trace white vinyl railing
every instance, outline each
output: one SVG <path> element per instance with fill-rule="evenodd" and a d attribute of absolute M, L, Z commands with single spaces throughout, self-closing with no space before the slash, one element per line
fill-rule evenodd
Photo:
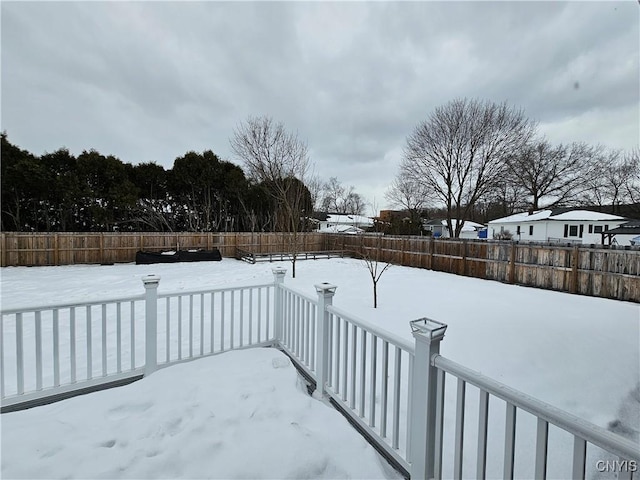
<path fill-rule="evenodd" d="M 593 455 L 609 455 L 606 466 L 616 469 L 617 478 L 632 478 L 640 463 L 639 445 L 442 357 L 438 349 L 448 326 L 426 318 L 410 322 L 415 342 L 407 341 L 331 305 L 337 287 L 326 283 L 316 285 L 317 299 L 309 298 L 284 284 L 285 269 L 275 268 L 273 283 L 241 287 L 158 294 L 159 276 L 144 276 L 145 295 L 91 302 L 0 311 L 0 387 L 3 409 L 120 380 L 151 374 L 156 369 L 176 363 L 240 348 L 271 345 L 282 349 L 316 386 L 315 396 L 329 400 L 390 461 L 407 476 L 415 478 L 470 477 L 486 478 L 489 438 L 501 437 L 502 478 L 515 478 L 516 460 L 532 449 L 517 450 L 518 410 L 533 416 L 536 421 L 534 471 L 529 475 L 544 479 L 547 475 L 549 454 L 549 424 L 572 438 L 571 455 L 564 455 L 571 477 L 584 479 L 595 467 L 588 463 L 588 444 Z M 500 431 L 488 417 L 498 402 L 505 402 Z M 455 400 L 445 397 L 446 380 L 456 383 Z M 477 407 L 467 394 L 468 384 L 479 390 Z M 469 434 L 475 434 L 475 459 L 468 453 Z M 477 429 L 469 429 L 470 407 L 477 415 Z M 445 438 L 452 439 L 453 449 L 444 444 Z"/>
<path fill-rule="evenodd" d="M 269 343 L 274 340 L 273 303 L 273 283 L 248 287 L 230 288 L 182 293 L 158 294 L 158 363 L 163 366 L 177 362 L 231 350 Z"/>
<path fill-rule="evenodd" d="M 443 357 L 438 353 L 447 325 L 425 318 L 410 322 L 415 342 L 409 342 L 333 306 L 332 300 L 337 287 L 326 283 L 316 285 L 317 302 L 280 284 L 276 296 L 276 317 L 284 322 L 284 335 L 280 344 L 298 366 L 310 374 L 316 383 L 316 395 L 327 398 L 404 474 L 413 478 L 487 478 L 488 438 L 504 437 L 502 478 L 515 479 L 517 409 L 524 410 L 536 419 L 534 465 L 531 471 L 525 465 L 524 476 L 546 479 L 549 456 L 548 427 L 550 423 L 573 437 L 572 454 L 559 459 L 569 463 L 562 471 L 577 479 L 616 469 L 616 478 L 633 478 L 640 462 L 640 447 L 631 441 L 515 390 Z M 477 410 L 477 429 L 470 428 L 464 417 L 475 404 L 465 401 L 467 383 L 480 389 Z M 489 421 L 490 398 L 506 402 L 503 430 L 495 432 L 497 422 Z M 465 435 L 470 429 L 477 437 L 471 441 L 476 452 L 474 471 L 470 473 L 471 454 L 464 453 Z M 457 383 L 456 400 L 452 405 L 445 400 L 446 376 Z M 455 408 L 455 421 L 452 431 L 448 431 L 445 416 L 446 407 Z M 587 444 L 593 446 L 592 464 L 587 465 Z M 312 316 L 306 310 L 307 306 L 316 306 L 315 329 Z M 453 449 L 447 449 L 443 442 L 446 437 L 453 440 Z M 307 356 L 315 343 L 315 364 Z M 453 463 L 452 472 L 444 469 Z"/>
<path fill-rule="evenodd" d="M 3 310 L 0 325 L 0 393 L 4 406 L 14 400 L 22 401 L 48 395 L 53 391 L 65 391 L 99 383 L 108 377 L 124 377 L 142 373 L 143 360 L 136 352 L 140 337 L 144 337 L 144 295 L 79 304 L 63 304 L 25 309 Z"/>
<path fill-rule="evenodd" d="M 300 365 L 309 375 L 314 376 L 316 372 L 316 322 L 318 303 L 282 284 L 280 284 L 280 296 L 282 303 L 282 331 L 279 337 L 282 348 L 297 359 Z"/>
<path fill-rule="evenodd" d="M 67 304 L 1 311 L 0 332 L 0 392 L 3 408 L 151 373 L 158 368 L 199 357 L 245 347 L 273 344 L 275 328 L 273 314 L 274 283 L 245 287 L 158 294 L 159 277 L 149 276 L 142 278 L 147 294 L 137 296 L 77 304 Z"/>
<path fill-rule="evenodd" d="M 408 470 L 409 466 L 407 455 L 409 424 L 409 402 L 411 395 L 410 377 L 413 366 L 414 348 L 413 344 L 353 316 L 331 305 L 328 305 L 328 342 L 326 394 L 350 412 L 354 420 L 367 429 L 379 439 L 382 447 Z"/>

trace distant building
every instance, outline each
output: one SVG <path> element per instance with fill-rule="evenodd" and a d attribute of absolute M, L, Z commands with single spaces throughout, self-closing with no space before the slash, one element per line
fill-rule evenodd
<path fill-rule="evenodd" d="M 603 240 L 604 238 L 603 244 L 613 244 L 639 246 L 640 244 L 640 220 L 632 220 L 622 224 L 619 227 L 610 229 L 602 234 Z"/>
<path fill-rule="evenodd" d="M 318 221 L 318 231 L 326 233 L 361 233 L 374 226 L 374 220 L 369 217 L 358 215 L 336 214 L 328 214 L 325 219 Z"/>
<path fill-rule="evenodd" d="M 408 218 L 408 213 L 404 210 L 380 210 L 378 219 L 382 222 L 390 223 L 395 220 L 398 219 L 402 220 L 404 218 Z"/>
<path fill-rule="evenodd" d="M 563 242 L 589 244 L 602 243 L 603 233 L 618 227 L 626 221 L 625 217 L 586 210 L 574 209 L 561 209 L 519 213 L 488 222 L 488 238 L 502 238 L 510 236 L 513 240 L 547 242 Z"/>
<path fill-rule="evenodd" d="M 447 220 L 423 220 L 423 230 L 430 233 L 435 238 L 449 238 L 453 236 L 453 232 L 449 232 L 447 224 Z M 466 239 L 473 239 L 486 238 L 486 227 L 481 224 L 464 219 L 459 238 Z M 455 230 L 458 223 L 458 219 L 452 219 L 452 226 Z"/>
<path fill-rule="evenodd" d="M 350 225 L 333 225 L 328 227 L 320 228 L 317 232 L 324 233 L 331 233 L 352 234 L 359 234 L 364 233 L 363 229 Z"/>

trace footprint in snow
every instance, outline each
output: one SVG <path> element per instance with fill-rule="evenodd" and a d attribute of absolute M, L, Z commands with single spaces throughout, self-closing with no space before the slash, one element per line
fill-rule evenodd
<path fill-rule="evenodd" d="M 276 357 L 272 359 L 272 367 L 275 369 L 284 368 L 288 368 L 291 364 L 291 360 L 290 362 L 289 358 L 282 356 L 284 357 Z"/>

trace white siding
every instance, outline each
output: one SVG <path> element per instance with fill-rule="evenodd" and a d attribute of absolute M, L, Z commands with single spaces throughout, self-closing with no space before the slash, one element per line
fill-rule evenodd
<path fill-rule="evenodd" d="M 601 234 L 595 232 L 597 226 L 610 230 L 617 227 L 625 221 L 614 220 L 592 221 L 581 221 L 543 220 L 545 221 L 528 222 L 490 223 L 489 228 L 489 237 L 493 239 L 495 235 L 500 233 L 502 228 L 509 231 L 513 236 L 513 240 L 528 241 L 578 241 L 584 244 L 599 244 L 603 241 Z M 629 245 L 629 240 L 634 237 L 625 235 L 617 239 L 618 244 L 623 245 Z M 529 235 L 529 227 L 533 225 L 533 235 Z M 571 227 L 575 227 L 575 235 L 571 235 Z M 565 225 L 567 225 L 567 236 L 565 236 Z M 580 235 L 580 229 L 582 225 L 582 238 Z M 516 234 L 520 226 L 520 235 Z M 592 232 L 588 233 L 590 225 Z"/>

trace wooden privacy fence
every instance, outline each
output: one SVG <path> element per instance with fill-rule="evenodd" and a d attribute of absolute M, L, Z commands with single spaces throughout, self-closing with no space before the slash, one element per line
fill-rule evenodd
<path fill-rule="evenodd" d="M 300 234 L 299 252 L 330 251 L 352 252 L 356 256 L 377 255 L 381 261 L 485 279 L 593 296 L 640 302 L 640 249 L 627 247 L 611 247 L 580 245 L 556 245 L 446 239 L 424 237 L 329 234 L 311 232 Z M 65 265 L 81 263 L 102 264 L 133 262 L 137 250 L 159 251 L 178 247 L 182 249 L 202 248 L 207 249 L 218 248 L 224 257 L 235 257 L 237 248 L 257 255 L 289 251 L 291 243 L 289 234 L 277 233 L 6 233 L 1 234 L 1 266 Z"/>
<path fill-rule="evenodd" d="M 237 247 L 258 254 L 287 252 L 291 244 L 289 234 L 277 233 L 213 233 L 209 232 L 159 233 L 150 232 L 140 233 L 25 233 L 5 232 L 0 235 L 1 266 L 38 266 L 53 265 L 126 263 L 135 261 L 135 255 L 138 250 L 157 251 L 173 249 L 207 249 L 218 248 L 224 257 L 235 257 Z M 300 234 L 300 251 L 316 251 L 323 250 L 324 239 L 323 234 L 313 232 Z"/>
<path fill-rule="evenodd" d="M 327 236 L 327 247 L 352 251 L 359 256 L 367 256 L 395 264 L 429 269 L 479 278 L 585 295 L 640 302 L 640 249 L 633 247 L 610 246 L 529 244 L 475 240 L 437 239 L 430 237 L 396 237 L 365 235 L 332 235 Z"/>

